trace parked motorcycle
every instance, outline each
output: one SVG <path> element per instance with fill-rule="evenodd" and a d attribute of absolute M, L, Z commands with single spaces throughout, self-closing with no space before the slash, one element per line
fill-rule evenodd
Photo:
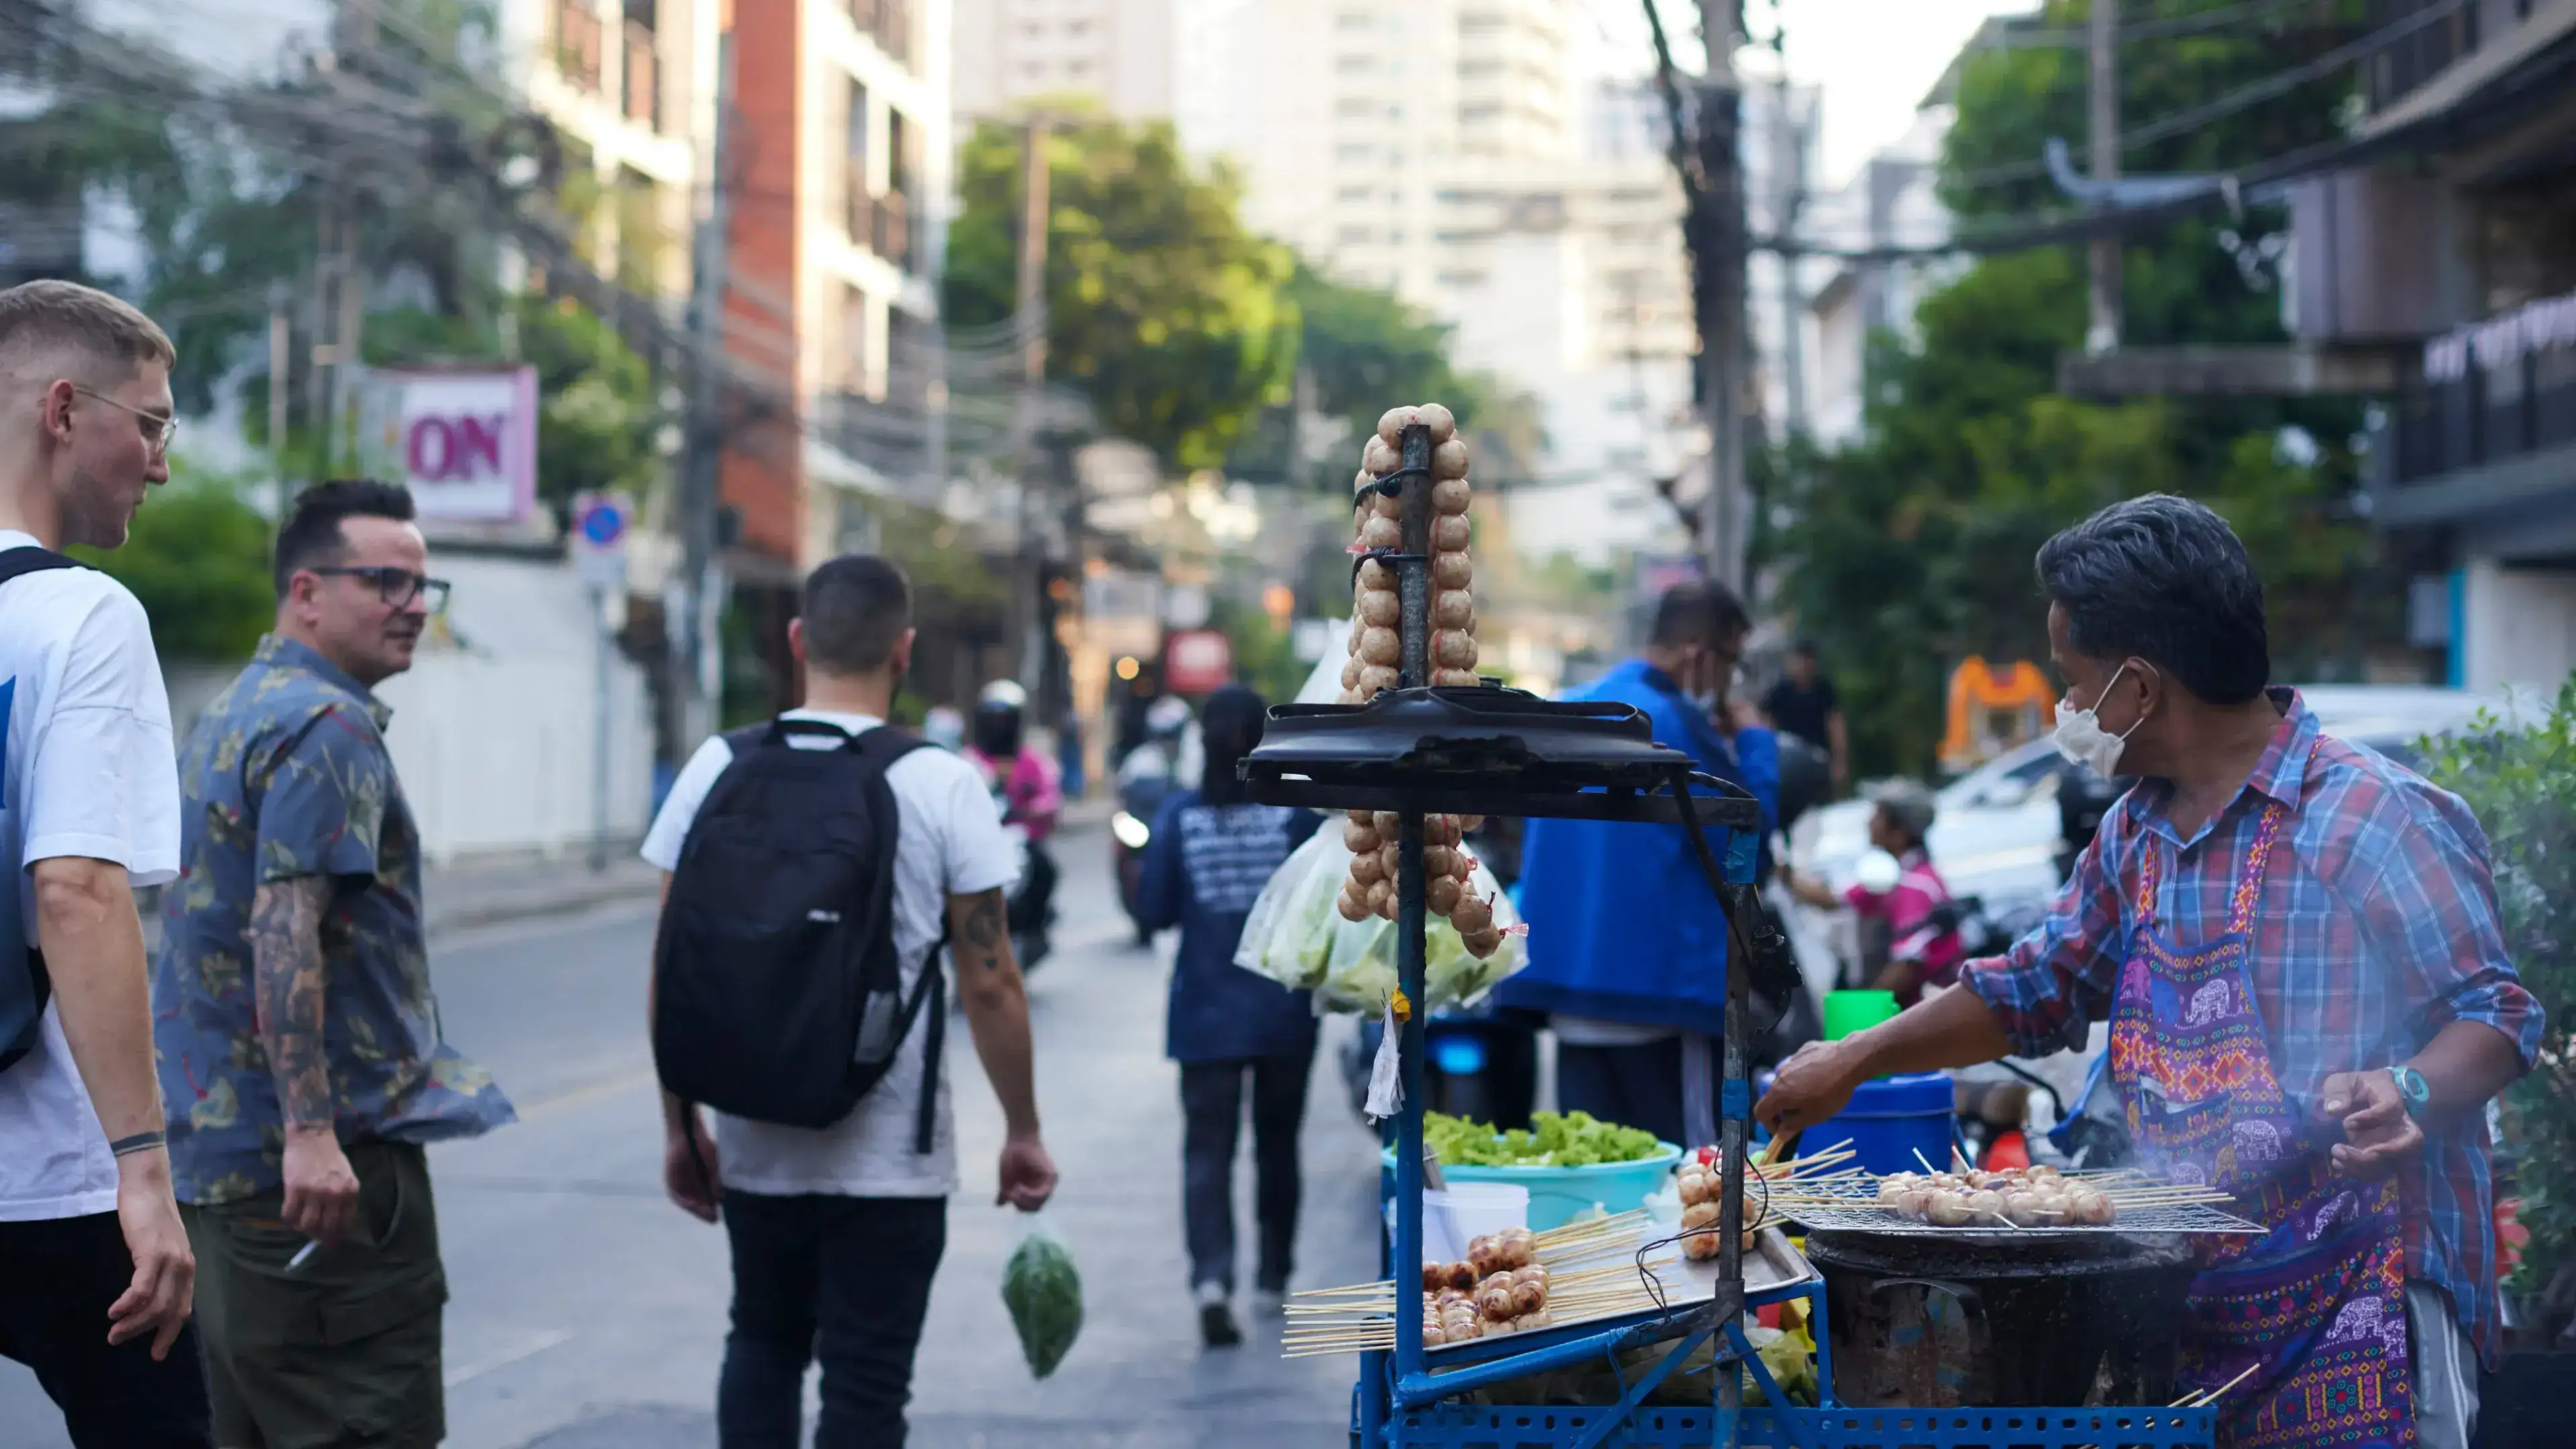
<path fill-rule="evenodd" d="M 2059 883 L 2071 878 L 2075 862 L 2092 841 L 2103 819 L 2137 780 L 2131 775 L 2108 780 L 2086 767 L 2070 766 L 2059 778 L 2056 795 L 2061 828 L 2060 840 L 2054 856 Z"/>

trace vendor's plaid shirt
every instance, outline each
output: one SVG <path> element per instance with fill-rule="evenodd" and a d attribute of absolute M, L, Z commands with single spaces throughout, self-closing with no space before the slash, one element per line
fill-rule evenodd
<path fill-rule="evenodd" d="M 2310 1111 L 2328 1075 L 2403 1063 L 2449 1021 L 2482 1021 L 2512 1040 L 2527 1071 L 2542 1041 L 2543 1013 L 2505 956 L 2485 836 L 2465 803 L 2370 750 L 2325 736 L 2293 690 L 2272 692 L 2285 718 L 2237 798 L 2188 842 L 2179 838 L 2164 809 L 2168 786 L 2148 780 L 2109 814 L 2045 921 L 2002 957 L 1971 963 L 1961 977 L 1990 1006 L 2021 1052 L 2035 1055 L 2083 1045 L 2088 1024 L 2107 1015 L 2133 926 L 2135 885 L 2146 850 L 2159 855 L 2158 927 L 2185 950 L 2225 929 L 2234 875 L 2271 800 L 2294 812 L 2271 862 L 2251 927 L 2250 970 L 2278 1078 L 2296 1105 Z M 2408 1274 L 2443 1287 L 2490 1366 L 2499 1344 L 2490 1140 L 2483 1114 L 2428 1138 L 2422 1166 L 2403 1183 Z"/>

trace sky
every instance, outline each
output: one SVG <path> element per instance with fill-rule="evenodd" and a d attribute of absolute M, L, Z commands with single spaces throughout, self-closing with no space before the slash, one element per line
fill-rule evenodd
<path fill-rule="evenodd" d="M 2036 0 L 1746 0 L 1746 24 L 1766 46 L 1776 22 L 1785 27 L 1788 64 L 1794 78 L 1824 87 L 1819 183 L 1830 190 L 1850 176 L 1871 153 L 1902 136 L 1920 102 L 1967 39 L 1987 16 L 2036 10 Z M 1635 73 L 1652 67 L 1652 51 L 1642 0 L 1586 0 L 1593 33 L 1586 37 L 1605 73 Z M 1665 23 L 1672 33 L 1678 64 L 1695 66 L 1697 7 L 1693 0 L 1657 0 Z"/>

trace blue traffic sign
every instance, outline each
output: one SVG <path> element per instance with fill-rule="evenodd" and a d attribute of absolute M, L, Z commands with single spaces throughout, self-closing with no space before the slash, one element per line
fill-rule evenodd
<path fill-rule="evenodd" d="M 614 500 L 594 497 L 584 503 L 576 520 L 576 527 L 584 544 L 595 549 L 608 549 L 617 547 L 627 527 L 624 509 Z"/>

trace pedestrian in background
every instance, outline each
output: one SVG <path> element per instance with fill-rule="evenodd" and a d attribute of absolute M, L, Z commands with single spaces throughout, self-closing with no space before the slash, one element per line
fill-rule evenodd
<path fill-rule="evenodd" d="M 1789 655 L 1785 675 L 1772 686 L 1762 700 L 1762 710 L 1774 727 L 1809 743 L 1830 756 L 1833 785 L 1838 793 L 1849 785 L 1848 731 L 1834 684 L 1822 672 L 1819 647 L 1812 641 L 1800 641 Z"/>
<path fill-rule="evenodd" d="M 1874 807 L 1868 830 L 1871 845 L 1895 859 L 1899 872 L 1895 885 L 1879 891 L 1857 883 L 1838 896 L 1823 882 L 1781 870 L 1782 884 L 1801 902 L 1822 909 L 1849 908 L 1864 919 L 1883 921 L 1888 929 L 1890 959 L 1869 985 L 1892 992 L 1903 1007 L 1918 1001 L 1925 987 L 1954 985 L 1962 951 L 1956 930 L 1930 927 L 1926 919 L 1952 896 L 1924 845 L 1938 808 L 1933 792 L 1918 781 L 1897 779 L 1874 784 L 1863 791 Z"/>
<path fill-rule="evenodd" d="M 132 890 L 172 880 L 179 866 L 179 815 L 167 698 L 143 607 L 124 586 L 53 551 L 70 544 L 118 548 L 149 486 L 167 482 L 173 348 L 159 328 L 130 306 L 84 286 L 46 280 L 0 291 L 0 580 L 0 871 L 13 883 L 0 892 L 0 1352 L 33 1368 L 79 1449 L 202 1449 L 211 1442 L 200 1351 L 189 1321 L 195 1264 L 176 1206 L 153 1067 L 148 973 Z"/>
<path fill-rule="evenodd" d="M 1502 1005 L 1549 1012 L 1558 1043 L 1559 1104 L 1687 1146 L 1713 1142 L 1717 1083 L 1712 1042 L 1724 1032 L 1730 955 L 1726 914 L 1682 832 L 1670 826 L 1538 818 L 1527 823 L 1522 865 L 1522 913 L 1530 928 L 1527 966 L 1497 989 Z M 1659 600 L 1647 649 L 1568 698 L 1626 702 L 1646 712 L 1657 742 L 1690 754 L 1696 768 L 1735 783 L 1757 798 L 1766 840 L 1777 819 L 1777 754 L 1771 731 L 1751 721 L 1748 707 L 1727 697 L 1750 624 L 1740 600 L 1721 583 L 1705 580 L 1670 588 Z"/>
<path fill-rule="evenodd" d="M 166 895 L 155 980 L 156 1036 L 180 1199 L 200 1264 L 198 1295 L 220 1444 L 258 1449 L 431 1449 L 443 1438 L 442 1314 L 447 1295 L 425 1144 L 481 1134 L 516 1118 L 492 1079 L 442 1041 L 423 928 L 421 839 L 383 736 L 393 714 L 372 689 L 410 668 L 424 627 L 444 603 L 406 488 L 369 480 L 333 480 L 303 489 L 281 525 L 274 552 L 275 623 L 247 666 L 192 727 L 182 758 L 184 880 Z"/>
<path fill-rule="evenodd" d="M 1263 887 L 1321 821 L 1312 811 L 1248 802 L 1235 766 L 1260 741 L 1268 706 L 1250 689 L 1230 685 L 1209 696 L 1201 713 L 1206 765 L 1200 785 L 1168 796 L 1154 824 L 1143 869 L 1139 921 L 1147 930 L 1179 929 L 1167 1014 L 1167 1055 L 1179 1064 L 1184 1123 L 1184 1213 L 1192 1284 L 1205 1346 L 1226 1348 L 1242 1341 L 1231 1305 L 1237 1270 L 1232 1178 L 1249 1082 L 1258 1238 L 1254 1283 L 1259 1306 L 1274 1310 L 1288 1289 L 1301 1191 L 1298 1144 L 1317 1034 L 1315 1015 L 1305 997 L 1233 963 L 1246 920 Z"/>
<path fill-rule="evenodd" d="M 944 990 L 902 1027 L 881 1074 L 842 1119 L 818 1130 L 717 1112 L 711 1137 L 696 1106 L 665 1090 L 665 1186 L 679 1207 L 726 1230 L 735 1289 L 716 1408 L 722 1449 L 793 1449 L 800 1443 L 804 1372 L 820 1358 L 822 1411 L 815 1442 L 826 1449 L 899 1449 L 906 1439 L 905 1406 L 932 1282 L 946 1243 L 947 1199 L 959 1186 L 941 1042 L 947 1014 Z M 860 788 L 887 791 L 895 812 L 892 840 L 872 839 L 871 849 L 891 852 L 889 912 L 869 925 L 886 933 L 855 948 L 891 943 L 905 1000 L 917 1000 L 942 942 L 952 943 L 959 1004 L 1006 1121 L 996 1200 L 1034 1212 L 1052 1195 L 1057 1175 L 1039 1134 L 1027 1000 L 1004 914 L 1017 863 L 979 771 L 959 756 L 896 735 L 880 745 L 885 763 Z M 788 640 L 806 679 L 806 702 L 771 725 L 708 740 L 690 759 L 642 846 L 643 858 L 665 872 L 666 901 L 691 894 L 688 872 L 852 852 L 852 841 L 761 839 L 761 826 L 783 812 L 736 808 L 717 789 L 735 769 L 762 780 L 754 749 L 860 751 L 884 726 L 914 646 L 910 586 L 883 558 L 849 555 L 826 562 L 809 577 Z M 774 1038 L 782 1051 L 798 1036 L 783 1022 Z M 695 829 L 712 799 L 708 820 L 722 832 Z M 671 962 L 656 966 L 656 996 Z M 817 977 L 841 963 L 814 962 Z"/>

